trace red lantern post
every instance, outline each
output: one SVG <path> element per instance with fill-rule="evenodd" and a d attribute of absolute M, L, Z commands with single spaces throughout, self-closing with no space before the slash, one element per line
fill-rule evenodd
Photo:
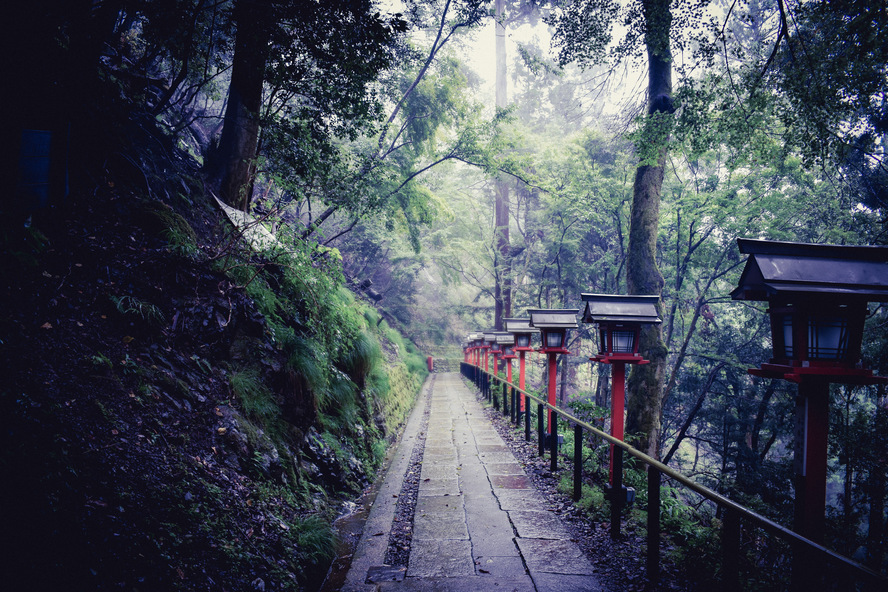
<path fill-rule="evenodd" d="M 557 364 L 557 354 L 570 354 L 566 347 L 568 329 L 577 328 L 576 316 L 579 310 L 575 309 L 529 309 L 530 321 L 530 326 L 539 329 L 542 335 L 542 343 L 539 352 L 547 354 L 548 372 L 547 402 L 552 406 L 556 406 Z M 553 412 L 549 408 L 547 430 L 548 434 L 552 435 L 553 419 Z"/>
<path fill-rule="evenodd" d="M 522 392 L 526 390 L 525 381 L 525 369 L 526 369 L 525 356 L 526 352 L 533 351 L 531 344 L 533 334 L 539 333 L 539 330 L 531 327 L 529 318 L 504 318 L 506 330 L 514 336 L 515 342 L 514 351 L 517 353 L 519 361 L 519 380 L 518 387 Z M 526 401 L 523 395 L 520 398 L 519 414 L 526 412 Z"/>
<path fill-rule="evenodd" d="M 771 325 L 773 358 L 759 368 L 748 371 L 755 376 L 787 380 L 798 384 L 796 407 L 797 424 L 795 448 L 796 495 L 795 530 L 815 542 L 823 540 L 826 498 L 829 383 L 874 384 L 888 382 L 888 378 L 873 376 L 873 372 L 860 366 L 862 335 L 868 301 L 888 302 L 888 247 L 822 245 L 738 239 L 741 253 L 749 255 L 738 286 L 730 295 L 736 300 L 768 301 Z"/>
<path fill-rule="evenodd" d="M 611 435 L 622 441 L 624 437 L 625 380 L 625 368 L 627 364 L 646 364 L 650 362 L 638 354 L 639 338 L 641 325 L 661 323 L 656 308 L 659 298 L 655 296 L 589 294 L 584 292 L 581 296 L 586 303 L 583 319 L 585 323 L 597 323 L 599 330 L 599 355 L 590 359 L 612 366 L 611 428 Z M 609 483 L 613 484 L 613 462 L 614 446 L 610 445 Z"/>

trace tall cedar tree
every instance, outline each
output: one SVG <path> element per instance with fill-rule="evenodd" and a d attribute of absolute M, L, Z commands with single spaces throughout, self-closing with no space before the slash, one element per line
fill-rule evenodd
<path fill-rule="evenodd" d="M 511 317 L 511 256 L 509 206 L 509 187 L 508 180 L 499 175 L 495 180 L 495 330 L 504 329 L 503 318 Z M 505 109 L 508 102 L 507 83 L 506 48 L 505 44 L 506 32 L 505 12 L 504 8 L 505 0 L 495 0 L 495 24 L 496 84 L 496 109 Z"/>
<path fill-rule="evenodd" d="M 658 149 L 657 159 L 655 164 L 642 162 L 636 172 L 631 210 L 627 270 L 627 285 L 630 294 L 662 296 L 664 280 L 656 261 L 656 244 L 658 232 L 660 200 L 667 152 L 665 146 Z M 649 455 L 658 458 L 662 408 L 662 394 L 667 362 L 667 350 L 662 338 L 661 325 L 647 325 L 641 332 L 640 347 L 651 363 L 647 365 L 634 365 L 628 381 L 628 391 L 626 431 L 633 436 L 638 446 Z M 645 26 L 645 42 L 649 66 L 648 89 L 648 116 L 656 119 L 659 113 L 672 113 L 672 60 L 670 46 L 670 30 L 672 19 L 669 0 L 644 0 L 642 4 Z M 658 313 L 663 316 L 662 299 L 658 304 Z"/>
<path fill-rule="evenodd" d="M 642 32 L 649 65 L 647 117 L 642 131 L 637 135 L 636 152 L 641 156 L 634 181 L 627 262 L 627 284 L 629 293 L 662 296 L 664 280 L 656 262 L 656 245 L 658 230 L 661 189 L 663 184 L 669 121 L 673 111 L 670 36 L 672 17 L 669 0 L 639 0 L 628 8 L 630 30 L 625 40 L 609 53 L 612 26 L 620 17 L 620 8 L 615 0 L 583 0 L 561 4 L 559 12 L 546 20 L 554 26 L 553 45 L 559 48 L 559 61 L 562 65 L 576 60 L 585 66 L 606 62 L 609 57 L 620 60 L 635 52 L 632 43 Z M 657 457 L 661 421 L 663 384 L 666 370 L 667 351 L 659 325 L 643 329 L 639 349 L 651 361 L 649 365 L 635 366 L 629 376 L 626 426 L 627 432 L 636 445 L 651 456 Z M 638 5 L 641 9 L 641 19 L 636 13 Z M 662 301 L 657 305 L 662 316 Z"/>

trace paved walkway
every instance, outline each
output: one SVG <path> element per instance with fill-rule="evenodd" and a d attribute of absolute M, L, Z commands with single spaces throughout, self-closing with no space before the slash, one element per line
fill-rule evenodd
<path fill-rule="evenodd" d="M 550 511 L 503 440 L 489 422 L 476 395 L 468 390 L 458 373 L 437 374 L 426 385 L 407 426 L 368 519 L 343 590 L 369 592 L 425 591 L 472 592 L 491 590 L 572 592 L 601 590 L 592 566 L 569 536 L 556 515 Z M 417 438 L 428 401 L 430 410 L 407 572 L 387 569 L 382 563 L 400 489 Z"/>

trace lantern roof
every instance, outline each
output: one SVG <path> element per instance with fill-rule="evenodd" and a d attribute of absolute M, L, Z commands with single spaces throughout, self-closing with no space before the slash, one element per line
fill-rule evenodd
<path fill-rule="evenodd" d="M 579 309 L 527 309 L 530 316 L 530 326 L 539 329 L 568 329 L 579 327 L 575 316 L 579 313 Z"/>
<path fill-rule="evenodd" d="M 582 319 L 584 323 L 618 322 L 632 322 L 642 324 L 658 324 L 662 322 L 657 313 L 656 306 L 660 297 L 653 295 L 617 295 L 582 293 L 581 297 L 586 304 Z"/>
<path fill-rule="evenodd" d="M 492 343 L 496 341 L 496 336 L 494 332 L 492 331 L 485 331 L 483 334 L 483 339 L 485 342 Z"/>
<path fill-rule="evenodd" d="M 747 239 L 737 239 L 740 252 L 749 256 L 737 287 L 730 293 L 733 300 L 766 300 L 779 295 L 797 294 L 806 296 L 835 295 L 857 300 L 888 302 L 888 247 L 811 244 Z"/>
<path fill-rule="evenodd" d="M 502 345 L 510 345 L 514 344 L 515 340 L 514 336 L 512 333 L 505 331 L 499 331 L 495 332 L 496 342 Z"/>
<path fill-rule="evenodd" d="M 539 333 L 539 329 L 531 326 L 529 318 L 504 318 L 503 320 L 505 325 L 506 331 L 513 333 L 534 334 Z"/>

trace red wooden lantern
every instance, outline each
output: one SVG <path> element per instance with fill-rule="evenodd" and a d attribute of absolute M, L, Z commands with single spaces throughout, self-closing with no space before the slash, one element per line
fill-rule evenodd
<path fill-rule="evenodd" d="M 737 288 L 730 293 L 734 300 L 768 301 L 771 326 L 773 356 L 770 361 L 748 372 L 759 377 L 784 379 L 798 384 L 796 444 L 796 531 L 819 543 L 823 539 L 826 495 L 829 383 L 871 384 L 888 382 L 888 378 L 879 377 L 861 366 L 860 357 L 863 327 L 869 301 L 888 302 L 888 247 L 824 245 L 738 239 L 740 252 L 749 255 Z"/>
<path fill-rule="evenodd" d="M 557 354 L 570 354 L 566 349 L 567 337 L 569 329 L 578 327 L 576 316 L 580 310 L 576 309 L 529 309 L 530 321 L 530 326 L 539 329 L 542 335 L 541 352 L 547 354 L 548 372 L 548 403 L 555 407 L 556 397 Z M 552 434 L 552 411 L 549 409 L 548 420 L 548 433 Z"/>
<path fill-rule="evenodd" d="M 612 295 L 584 293 L 580 296 L 586 304 L 583 316 L 583 322 L 597 324 L 599 331 L 599 355 L 590 359 L 598 362 L 612 365 L 611 435 L 620 440 L 624 439 L 625 379 L 625 364 L 646 364 L 650 362 L 638 354 L 641 326 L 661 323 L 656 307 L 660 298 L 655 295 Z M 610 482 L 613 483 L 613 444 L 611 446 Z"/>

